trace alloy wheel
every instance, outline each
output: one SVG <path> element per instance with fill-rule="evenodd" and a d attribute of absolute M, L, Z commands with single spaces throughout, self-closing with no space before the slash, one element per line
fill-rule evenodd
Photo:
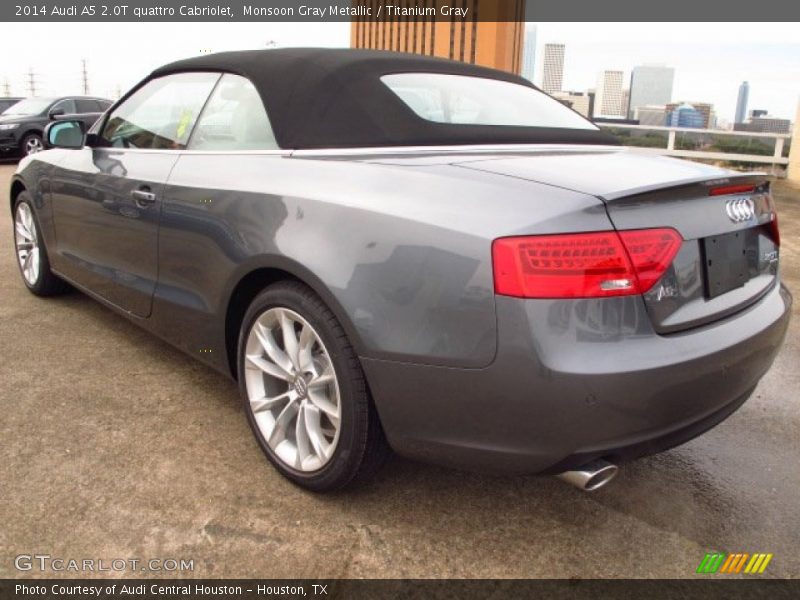
<path fill-rule="evenodd" d="M 19 265 L 24 278 L 29 285 L 35 285 L 39 277 L 40 263 L 40 253 L 38 239 L 31 209 L 28 204 L 23 202 L 18 205 L 15 217 L 15 241 Z"/>
<path fill-rule="evenodd" d="M 276 307 L 266 310 L 254 321 L 248 333 L 244 356 L 245 386 L 250 409 L 261 434 L 275 456 L 290 468 L 304 472 L 317 471 L 327 464 L 335 451 L 339 438 L 341 415 L 340 391 L 335 371 L 330 356 L 317 331 L 299 314 L 289 309 Z"/>
<path fill-rule="evenodd" d="M 44 150 L 44 146 L 42 140 L 37 137 L 33 136 L 26 140 L 25 145 L 25 151 L 26 155 L 28 155 L 40 152 Z"/>

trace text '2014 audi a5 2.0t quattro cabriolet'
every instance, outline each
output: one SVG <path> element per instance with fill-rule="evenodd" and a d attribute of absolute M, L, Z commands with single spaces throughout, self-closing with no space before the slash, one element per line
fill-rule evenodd
<path fill-rule="evenodd" d="M 617 463 L 679 445 L 716 425 L 742 405 L 774 360 L 787 329 L 792 298 L 779 279 L 779 233 L 767 178 L 623 149 L 596 126 L 517 76 L 468 64 L 406 54 L 359 50 L 285 49 L 205 55 L 160 67 L 111 107 L 87 132 L 79 121 L 56 121 L 46 130 L 49 149 L 21 161 L 9 194 L 19 266 L 25 285 L 38 296 L 53 296 L 72 285 L 238 382 L 247 419 L 265 455 L 284 476 L 317 492 L 335 489 L 373 474 L 390 448 L 404 456 L 459 467 L 519 473 L 556 474 L 586 490 L 600 487 L 615 475 Z"/>

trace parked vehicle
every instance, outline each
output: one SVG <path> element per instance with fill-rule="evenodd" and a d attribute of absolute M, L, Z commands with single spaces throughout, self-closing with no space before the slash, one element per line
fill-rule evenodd
<path fill-rule="evenodd" d="M 57 118 L 62 119 L 67 116 L 74 120 L 79 120 L 88 129 L 106 109 L 113 105 L 110 100 L 92 97 L 74 96 L 54 98 L 36 97 L 22 99 L 6 109 L 0 116 L 0 155 L 19 155 L 24 156 L 44 150 L 43 135 L 44 129 L 49 122 Z"/>
<path fill-rule="evenodd" d="M 237 381 L 248 420 L 265 455 L 285 477 L 313 491 L 333 490 L 374 472 L 389 447 L 406 456 L 447 465 L 522 473 L 558 473 L 585 490 L 600 487 L 616 473 L 616 463 L 679 445 L 716 425 L 742 405 L 772 363 L 786 333 L 792 297 L 780 281 L 777 217 L 767 178 L 624 149 L 584 118 L 512 74 L 434 58 L 361 50 L 289 49 L 207 55 L 160 67 L 125 96 L 85 133 L 81 120 L 54 122 L 47 129 L 48 150 L 21 161 L 9 196 L 16 226 L 16 249 L 24 284 L 35 294 L 49 297 L 74 286 Z"/>
<path fill-rule="evenodd" d="M 8 97 L 0 97 L 0 115 L 6 110 L 18 102 L 25 98 L 19 97 Z"/>

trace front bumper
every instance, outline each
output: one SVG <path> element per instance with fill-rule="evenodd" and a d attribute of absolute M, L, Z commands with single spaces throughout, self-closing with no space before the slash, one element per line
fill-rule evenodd
<path fill-rule="evenodd" d="M 17 135 L 17 130 L 12 130 L 8 131 L 0 131 L 0 155 L 19 154 L 20 150 L 20 141 Z"/>
<path fill-rule="evenodd" d="M 655 334 L 641 297 L 629 297 L 579 300 L 525 300 L 497 297 L 498 352 L 491 366 L 481 369 L 458 369 L 361 358 L 389 442 L 398 453 L 417 459 L 459 467 L 522 473 L 561 472 L 602 456 L 618 461 L 660 451 L 691 439 L 724 419 L 745 401 L 774 360 L 785 335 L 791 311 L 791 294 L 778 284 L 758 302 L 734 316 L 691 331 L 668 335 Z"/>

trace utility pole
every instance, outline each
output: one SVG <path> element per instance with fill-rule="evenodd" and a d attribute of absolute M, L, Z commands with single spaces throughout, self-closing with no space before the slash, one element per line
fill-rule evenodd
<path fill-rule="evenodd" d="M 83 94 L 88 96 L 89 92 L 89 85 L 87 67 L 87 63 L 86 59 L 82 59 L 82 80 Z"/>
<path fill-rule="evenodd" d="M 28 73 L 28 89 L 30 97 L 36 96 L 36 77 L 32 67 L 30 67 Z"/>
<path fill-rule="evenodd" d="M 9 97 L 11 96 L 11 89 L 9 81 L 7 77 L 5 77 L 4 82 L 3 88 L 4 90 L 4 96 Z"/>

